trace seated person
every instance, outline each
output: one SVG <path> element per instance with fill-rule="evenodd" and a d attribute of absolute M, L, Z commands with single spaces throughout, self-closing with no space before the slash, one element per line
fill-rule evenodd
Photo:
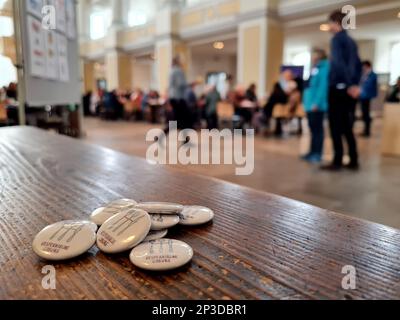
<path fill-rule="evenodd" d="M 254 95 L 253 93 L 249 94 L 249 90 L 245 91 L 243 87 L 239 86 L 238 86 L 235 91 L 234 102 L 233 104 L 235 109 L 235 114 L 241 118 L 241 126 L 242 128 L 244 124 L 251 124 L 252 118 L 252 112 L 250 108 L 248 106 L 255 103 L 248 99 L 250 95 L 250 98 L 254 99 Z"/>
<path fill-rule="evenodd" d="M 397 80 L 397 81 L 396 85 L 393 86 L 391 91 L 387 99 L 387 102 L 392 103 L 399 103 L 400 101 L 400 76 Z"/>
<path fill-rule="evenodd" d="M 288 117 L 295 117 L 297 113 L 299 106 L 301 102 L 301 94 L 298 83 L 295 81 L 294 76 L 291 70 L 287 69 L 288 70 L 283 71 L 279 82 L 275 84 L 273 91 L 264 109 L 264 113 L 267 126 L 268 128 L 270 120 L 274 114 L 274 110 L 277 105 L 281 105 L 285 108 L 288 107 L 288 110 L 282 110 L 285 114 L 286 112 Z M 275 136 L 281 136 L 283 132 L 282 129 L 282 120 L 287 117 L 280 116 L 276 118 Z M 299 133 L 301 133 L 301 124 L 299 127 Z"/>

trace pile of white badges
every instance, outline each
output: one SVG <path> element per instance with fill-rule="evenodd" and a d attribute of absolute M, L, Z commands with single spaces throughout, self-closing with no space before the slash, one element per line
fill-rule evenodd
<path fill-rule="evenodd" d="M 113 254 L 130 251 L 130 260 L 138 268 L 154 271 L 162 271 L 178 268 L 190 262 L 193 256 L 193 250 L 189 245 L 181 241 L 165 238 L 169 229 L 177 225 L 190 226 L 204 225 L 214 219 L 214 214 L 211 209 L 199 206 L 183 206 L 178 204 L 159 202 L 147 202 L 139 203 L 130 199 L 120 199 L 112 202 L 100 208 L 94 210 L 89 221 L 64 221 L 56 223 L 45 228 L 36 236 L 33 242 L 33 250 L 39 256 L 47 260 L 56 261 L 74 258 L 86 252 L 95 244 L 104 253 Z"/>

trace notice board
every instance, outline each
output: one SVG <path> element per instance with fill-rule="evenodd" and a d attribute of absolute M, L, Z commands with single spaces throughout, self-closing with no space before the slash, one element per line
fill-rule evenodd
<path fill-rule="evenodd" d="M 18 17 L 21 28 L 21 44 L 24 70 L 23 77 L 25 88 L 25 102 L 30 106 L 58 105 L 79 104 L 81 84 L 78 39 L 76 23 L 76 5 L 75 0 L 15 0 L 20 2 L 20 13 Z M 46 14 L 42 10 L 44 6 L 55 7 L 55 28 L 47 29 L 43 27 L 42 22 Z"/>

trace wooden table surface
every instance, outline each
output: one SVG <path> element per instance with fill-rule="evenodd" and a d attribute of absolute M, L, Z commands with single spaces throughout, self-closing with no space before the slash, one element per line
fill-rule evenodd
<path fill-rule="evenodd" d="M 387 227 L 334 213 L 295 201 L 217 180 L 183 173 L 175 169 L 148 165 L 144 160 L 28 127 L 0 128 L 0 299 L 400 299 L 400 231 Z M 176 228 L 169 237 L 184 240 L 193 247 L 195 254 L 191 264 L 173 272 L 153 273 L 137 269 L 130 263 L 127 253 L 112 256 L 103 254 L 95 246 L 85 255 L 71 261 L 53 264 L 57 272 L 57 290 L 44 290 L 41 285 L 42 277 L 41 270 L 47 263 L 36 256 L 31 249 L 32 238 L 46 225 L 65 219 L 87 219 L 92 211 L 106 202 L 127 196 L 141 202 L 155 200 L 204 205 L 214 209 L 216 216 L 213 224 L 198 228 Z M 357 269 L 357 290 L 342 290 L 342 268 L 348 264 Z"/>

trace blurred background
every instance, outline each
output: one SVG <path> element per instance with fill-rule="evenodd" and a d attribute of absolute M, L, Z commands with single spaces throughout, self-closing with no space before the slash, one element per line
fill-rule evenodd
<path fill-rule="evenodd" d="M 145 141 L 146 132 L 152 128 L 164 128 L 171 106 L 171 74 L 176 66 L 172 61 L 175 57 L 187 83 L 184 95 L 188 112 L 184 118 L 190 120 L 190 126 L 197 129 L 209 127 L 226 128 L 252 128 L 256 130 L 255 171 L 251 176 L 243 177 L 235 176 L 233 166 L 178 166 L 180 170 L 211 176 L 254 188 L 282 195 L 325 208 L 400 228 L 400 218 L 398 192 L 400 188 L 400 116 L 399 112 L 400 66 L 400 2 L 396 0 L 323 0 L 77 0 L 76 4 L 77 38 L 79 46 L 79 58 L 74 62 L 79 68 L 79 78 L 70 80 L 79 83 L 81 103 L 65 104 L 25 105 L 25 123 L 79 138 L 129 154 L 144 158 L 148 145 Z M 328 20 L 329 13 L 346 5 L 353 5 L 356 10 L 356 29 L 348 32 L 356 42 L 361 60 L 370 62 L 372 69 L 377 76 L 377 93 L 371 100 L 370 114 L 373 120 L 369 134 L 365 130 L 365 123 L 361 106 L 356 108 L 354 129 L 359 145 L 361 170 L 357 172 L 321 172 L 317 163 L 301 161 L 300 157 L 308 152 L 311 136 L 302 96 L 316 67 L 312 57 L 316 48 L 326 51 L 329 59 L 331 36 Z M 13 0 L 0 0 L 0 127 L 21 124 L 19 109 L 16 41 L 13 17 Z M 320 161 L 331 161 L 333 153 L 328 123 L 324 120 L 325 139 Z M 274 103 L 277 85 L 290 86 L 293 82 L 296 86 L 285 103 Z"/>

